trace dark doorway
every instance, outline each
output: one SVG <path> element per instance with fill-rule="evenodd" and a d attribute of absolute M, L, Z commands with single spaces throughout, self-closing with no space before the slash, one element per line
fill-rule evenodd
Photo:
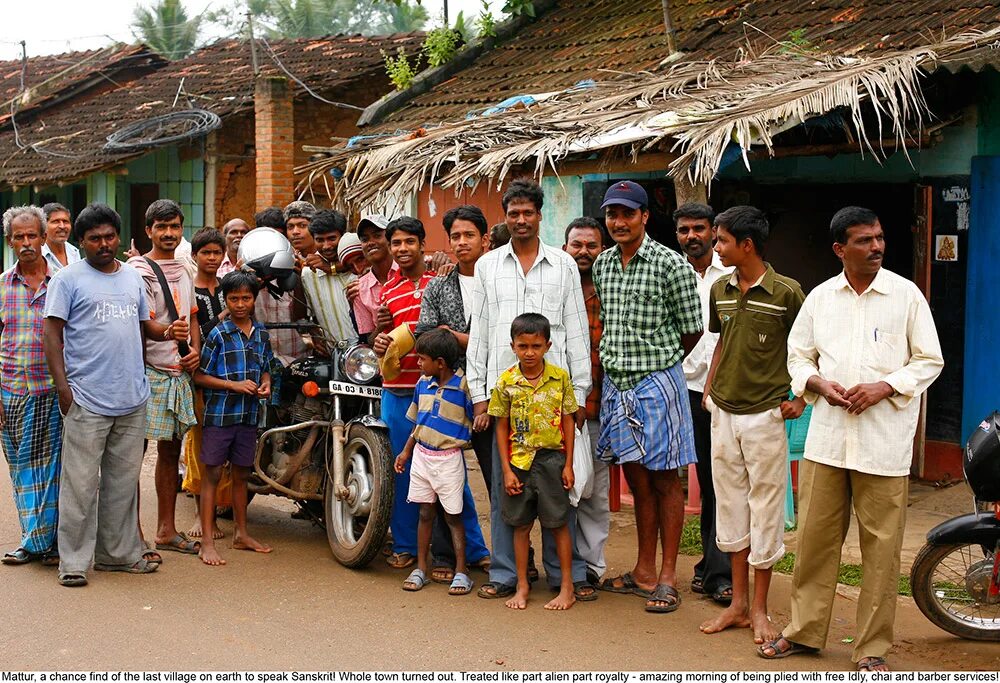
<path fill-rule="evenodd" d="M 145 214 L 147 207 L 159 198 L 159 185 L 155 183 L 139 183 L 130 185 L 130 224 L 131 238 L 140 253 L 147 253 L 151 248 L 151 243 L 145 231 Z"/>

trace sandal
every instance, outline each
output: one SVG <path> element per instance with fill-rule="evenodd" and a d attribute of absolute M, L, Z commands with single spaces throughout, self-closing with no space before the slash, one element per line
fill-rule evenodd
<path fill-rule="evenodd" d="M 445 566 L 440 566 L 432 568 L 431 576 L 431 580 L 436 583 L 451 584 L 456 575 L 455 571 L 453 568 Z"/>
<path fill-rule="evenodd" d="M 577 600 L 583 602 L 590 601 L 594 601 L 598 599 L 597 590 L 589 581 L 579 581 L 574 583 L 574 595 Z"/>
<path fill-rule="evenodd" d="M 658 584 L 647 600 L 645 610 L 652 613 L 669 613 L 677 610 L 681 602 L 680 596 L 675 587 L 665 584 Z"/>
<path fill-rule="evenodd" d="M 474 584 L 470 577 L 464 573 L 455 573 L 449 589 L 449 595 L 458 596 L 470 593 Z"/>
<path fill-rule="evenodd" d="M 404 569 L 416 564 L 416 557 L 412 554 L 407 552 L 397 553 L 393 552 L 387 557 L 385 561 L 388 566 L 394 569 Z"/>
<path fill-rule="evenodd" d="M 30 552 L 23 548 L 18 548 L 11 552 L 5 553 L 1 561 L 5 565 L 22 565 L 27 564 L 40 558 L 40 556 Z"/>
<path fill-rule="evenodd" d="M 114 565 L 98 563 L 94 563 L 94 569 L 98 571 L 113 572 L 123 572 L 131 574 L 149 574 L 157 571 L 159 567 L 158 563 L 148 561 L 144 559 L 142 559 L 131 565 Z"/>
<path fill-rule="evenodd" d="M 732 603 L 733 595 L 733 589 L 731 585 L 719 587 L 716 591 L 714 591 L 711 596 L 712 600 L 718 604 L 727 606 Z"/>
<path fill-rule="evenodd" d="M 55 549 L 50 549 L 42 554 L 41 559 L 41 566 L 58 566 L 60 562 L 59 552 Z"/>
<path fill-rule="evenodd" d="M 479 569 L 485 573 L 489 573 L 491 566 L 491 557 L 492 556 L 488 555 L 474 562 L 469 563 L 469 567 L 475 569 Z"/>
<path fill-rule="evenodd" d="M 699 576 L 694 576 L 691 582 L 691 591 L 696 594 L 705 594 L 704 586 L 704 582 L 703 577 Z"/>
<path fill-rule="evenodd" d="M 776 639 L 757 647 L 756 652 L 761 658 L 769 660 L 780 659 L 793 655 L 800 654 L 815 654 L 819 652 L 819 648 L 803 645 L 789 640 L 782 635 Z M 788 647 L 781 648 L 780 643 L 785 643 Z M 769 648 L 773 654 L 765 653 Z"/>
<path fill-rule="evenodd" d="M 201 546 L 201 542 L 189 538 L 182 534 L 178 533 L 166 542 L 155 542 L 155 549 L 160 550 L 178 552 L 184 554 L 189 554 L 196 555 L 200 552 Z"/>
<path fill-rule="evenodd" d="M 890 671 L 890 670 L 884 657 L 865 657 L 857 662 L 857 669 L 859 672 L 870 671 Z M 876 668 L 878 667 L 885 667 L 883 668 Z"/>
<path fill-rule="evenodd" d="M 420 590 L 427 584 L 427 578 L 424 572 L 421 569 L 417 568 L 412 570 L 407 579 L 403 581 L 402 589 L 406 591 L 415 592 Z"/>
<path fill-rule="evenodd" d="M 162 557 L 159 552 L 153 549 L 148 549 L 142 553 L 142 559 L 151 564 L 160 565 L 163 561 Z"/>
<path fill-rule="evenodd" d="M 647 599 L 651 597 L 653 591 L 643 588 L 637 584 L 630 572 L 627 572 L 617 577 L 605 579 L 600 586 L 600 590 L 614 593 L 625 594 L 633 594 Z"/>
<path fill-rule="evenodd" d="M 490 581 L 482 585 L 477 592 L 478 597 L 488 599 L 506 598 L 512 596 L 516 591 L 516 587 Z"/>
<path fill-rule="evenodd" d="M 59 575 L 58 580 L 61 585 L 67 587 L 77 587 L 86 586 L 88 582 L 85 574 L 81 572 L 67 572 Z"/>

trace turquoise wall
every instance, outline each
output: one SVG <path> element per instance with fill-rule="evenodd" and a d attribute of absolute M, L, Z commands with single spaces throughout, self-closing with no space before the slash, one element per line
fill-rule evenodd
<path fill-rule="evenodd" d="M 128 184 L 155 183 L 159 185 L 159 198 L 172 199 L 180 204 L 185 217 L 185 232 L 189 239 L 199 229 L 205 225 L 205 188 L 204 163 L 201 158 L 181 160 L 177 148 L 172 147 L 159 150 L 130 162 L 126 166 L 128 173 L 125 179 Z M 119 212 L 124 216 L 130 214 L 131 208 L 127 191 L 119 200 Z"/>
<path fill-rule="evenodd" d="M 552 246 L 562 247 L 564 241 L 565 227 L 574 219 L 580 216 L 583 203 L 583 179 L 579 176 L 566 176 L 560 177 L 548 176 L 543 178 L 541 183 L 544 195 L 544 200 L 540 230 L 540 236 L 543 242 Z"/>

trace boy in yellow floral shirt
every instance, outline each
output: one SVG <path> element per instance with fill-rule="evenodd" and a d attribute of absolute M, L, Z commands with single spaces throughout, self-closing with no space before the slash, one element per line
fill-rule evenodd
<path fill-rule="evenodd" d="M 488 413 L 496 418 L 496 438 L 505 480 L 500 503 L 503 520 L 514 528 L 514 546 L 517 571 L 517 588 L 514 596 L 505 603 L 511 609 L 525 609 L 530 588 L 528 576 L 529 537 L 535 518 L 554 534 L 561 570 L 560 594 L 545 604 L 545 609 L 562 610 L 570 608 L 575 601 L 572 573 L 572 544 L 567 524 L 570 506 L 568 492 L 573 486 L 574 415 L 578 408 L 568 371 L 544 361 L 544 357 L 551 345 L 549 320 L 536 312 L 516 316 L 511 326 L 512 348 L 519 361 L 500 376 L 490 398 Z"/>

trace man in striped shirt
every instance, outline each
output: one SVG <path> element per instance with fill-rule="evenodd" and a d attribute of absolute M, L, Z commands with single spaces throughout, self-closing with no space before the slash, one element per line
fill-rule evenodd
<path fill-rule="evenodd" d="M 422 223 L 415 218 L 403 216 L 392 221 L 385 227 L 391 254 L 400 270 L 383 285 L 380 304 L 388 309 L 392 316 L 392 329 L 406 324 L 413 330 L 419 318 L 423 292 L 435 273 L 425 270 L 423 254 L 425 233 Z M 421 376 L 416 353 L 412 351 L 400 357 L 400 374 L 395 379 L 382 381 L 384 389 L 381 404 L 381 418 L 388 426 L 394 456 L 401 453 L 411 432 L 411 425 L 405 416 L 413 398 L 414 388 Z M 393 539 L 393 554 L 386 560 L 393 568 L 405 568 L 414 564 L 416 557 L 416 535 L 419 513 L 419 505 L 406 502 L 409 485 L 409 467 L 402 474 L 397 474 L 390 528 Z M 384 356 L 392 340 L 384 331 L 375 336 L 373 347 L 378 356 Z"/>
<path fill-rule="evenodd" d="M 345 341 L 356 341 L 358 337 L 348 297 L 348 288 L 358 277 L 351 272 L 337 273 L 339 243 L 347 228 L 346 216 L 336 211 L 328 210 L 316 213 L 308 227 L 317 247 L 316 258 L 321 260 L 327 268 L 306 266 L 302 269 L 301 278 L 309 308 L 330 342 Z"/>

